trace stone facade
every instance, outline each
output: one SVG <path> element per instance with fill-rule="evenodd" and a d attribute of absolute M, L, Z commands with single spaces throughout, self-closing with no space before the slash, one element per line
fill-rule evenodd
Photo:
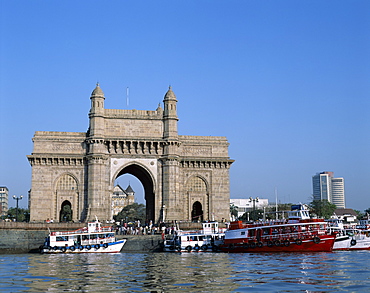
<path fill-rule="evenodd" d="M 135 193 L 130 185 L 124 190 L 118 183 L 114 188 L 111 201 L 112 201 L 111 208 L 112 206 L 112 215 L 114 216 L 121 212 L 123 208 L 134 203 L 135 199 L 134 195 Z"/>
<path fill-rule="evenodd" d="M 229 218 L 229 169 L 233 161 L 228 156 L 228 140 L 224 137 L 188 136 L 177 135 L 177 99 L 171 88 L 166 93 L 163 101 L 164 109 L 159 105 L 156 111 L 104 109 L 105 96 L 98 84 L 90 96 L 89 128 L 86 133 L 70 132 L 49 132 L 37 131 L 33 138 L 33 153 L 27 157 L 32 167 L 32 185 L 30 195 L 30 221 L 43 221 L 49 218 L 61 222 L 61 211 L 67 204 L 71 208 L 73 221 L 84 221 L 94 219 L 96 215 L 100 220 L 108 220 L 112 219 L 111 198 L 116 178 L 127 173 L 136 176 L 141 182 L 144 188 L 148 220 L 159 221 L 186 220 L 220 220 Z"/>

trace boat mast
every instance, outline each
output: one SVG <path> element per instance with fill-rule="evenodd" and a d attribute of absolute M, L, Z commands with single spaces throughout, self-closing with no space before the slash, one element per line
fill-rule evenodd
<path fill-rule="evenodd" d="M 275 198 L 276 200 L 275 205 L 276 219 L 277 221 L 278 217 L 278 200 L 277 193 L 277 189 L 275 186 Z"/>

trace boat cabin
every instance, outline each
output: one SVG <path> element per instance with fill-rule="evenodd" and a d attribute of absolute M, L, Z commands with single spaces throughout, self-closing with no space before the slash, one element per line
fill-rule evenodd
<path fill-rule="evenodd" d="M 218 223 L 219 222 L 205 222 L 203 223 L 202 224 L 203 234 L 214 234 L 219 232 Z"/>
<path fill-rule="evenodd" d="M 93 222 L 89 222 L 87 227 L 82 228 L 74 231 L 55 232 L 51 232 L 49 236 L 45 242 L 45 246 L 58 247 L 65 247 L 87 245 L 98 245 L 102 244 L 111 243 L 115 241 L 115 235 L 112 231 L 111 227 L 101 227 L 101 223 L 98 221 Z"/>
<path fill-rule="evenodd" d="M 298 204 L 300 205 L 292 205 L 291 207 L 291 211 L 288 211 L 288 216 L 289 222 L 293 223 L 294 221 L 305 220 L 310 219 L 310 216 L 309 211 L 307 206 L 302 204 Z"/>

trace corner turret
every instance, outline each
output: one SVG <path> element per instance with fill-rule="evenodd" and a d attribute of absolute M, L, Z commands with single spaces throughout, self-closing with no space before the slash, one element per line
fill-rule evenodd
<path fill-rule="evenodd" d="M 91 101 L 91 106 L 89 116 L 90 121 L 89 132 L 90 137 L 93 136 L 103 136 L 104 134 L 104 101 L 105 99 L 104 94 L 98 83 L 97 84 L 91 95 L 90 99 Z"/>
<path fill-rule="evenodd" d="M 164 102 L 164 112 L 163 116 L 164 122 L 164 137 L 165 139 L 172 138 L 177 139 L 178 137 L 177 123 L 179 119 L 178 120 L 177 111 L 177 100 L 175 95 L 170 86 L 166 94 L 165 94 L 163 102 Z"/>

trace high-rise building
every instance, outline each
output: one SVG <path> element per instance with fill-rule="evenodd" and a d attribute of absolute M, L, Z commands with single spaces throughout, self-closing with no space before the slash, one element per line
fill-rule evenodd
<path fill-rule="evenodd" d="M 0 186 L 0 217 L 6 216 L 8 211 L 8 195 L 9 191 L 7 187 L 3 186 Z"/>
<path fill-rule="evenodd" d="M 344 182 L 344 178 L 334 178 L 334 172 L 320 172 L 312 177 L 313 189 L 313 200 L 327 200 L 331 203 L 335 204 L 337 208 L 345 208 Z"/>

